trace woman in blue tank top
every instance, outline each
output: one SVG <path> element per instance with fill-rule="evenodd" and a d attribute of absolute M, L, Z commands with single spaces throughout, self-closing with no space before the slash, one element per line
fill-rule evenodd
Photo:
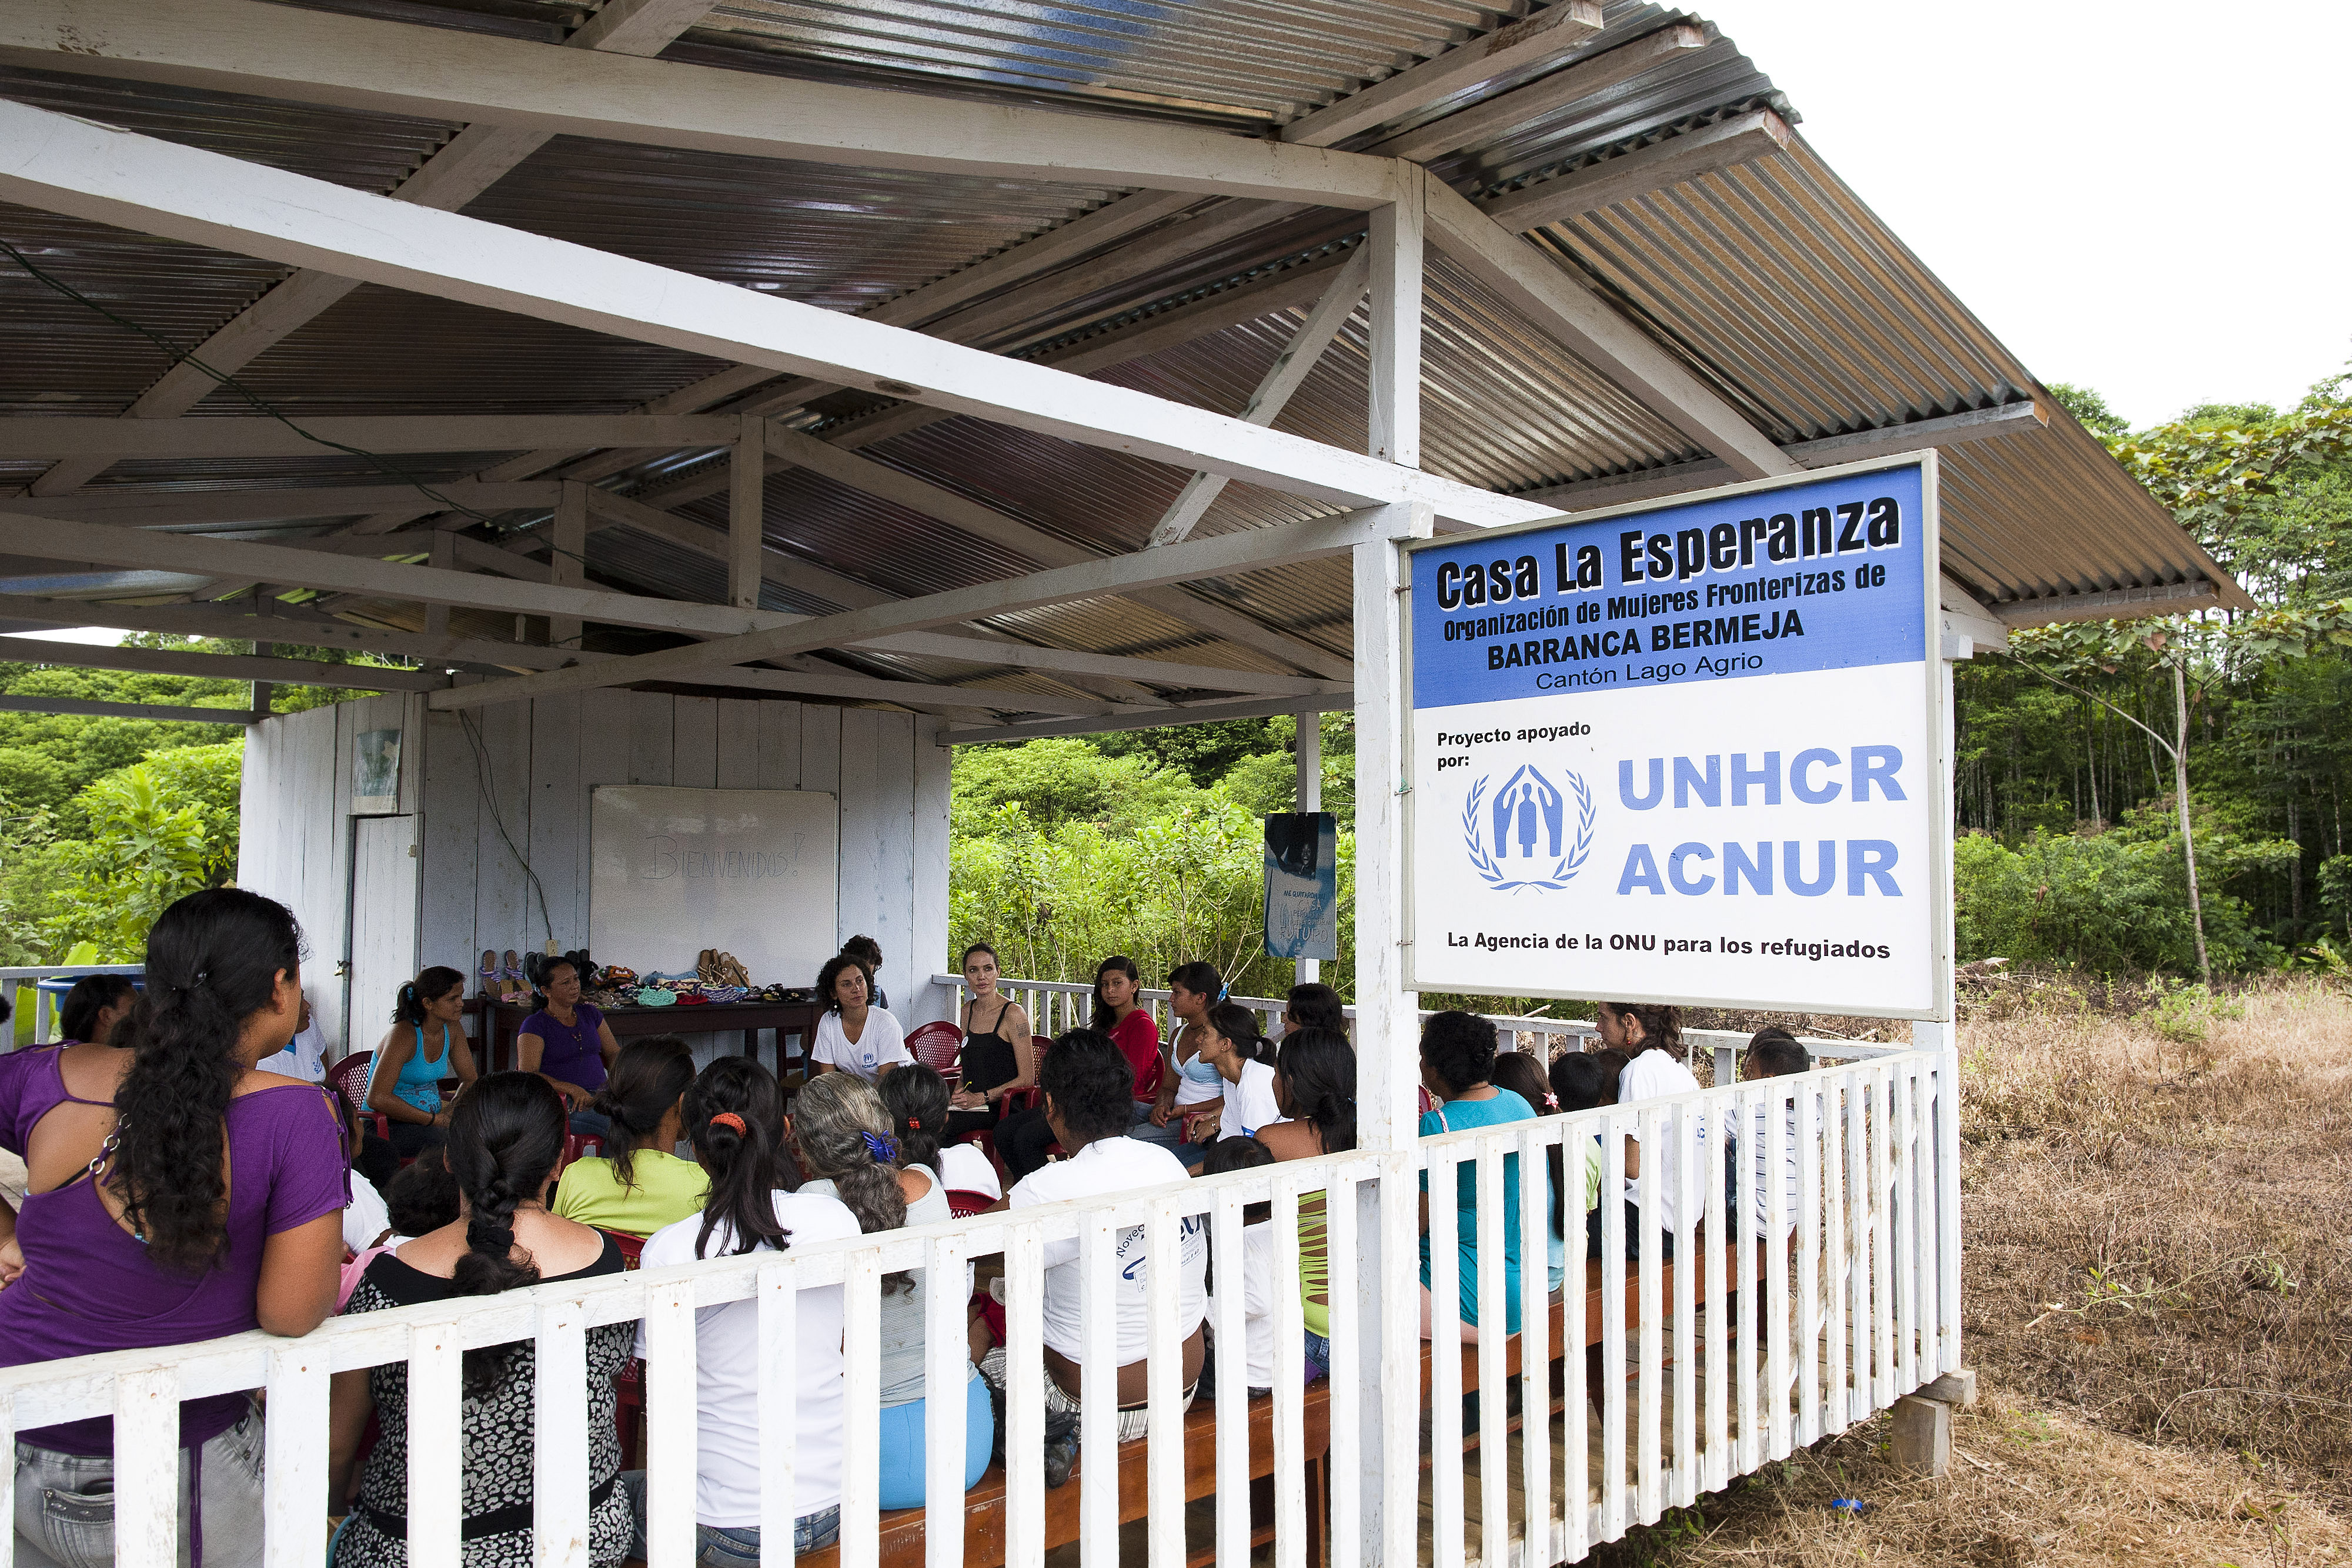
<path fill-rule="evenodd" d="M 464 976 L 454 968 L 435 965 L 402 987 L 397 998 L 393 1026 L 377 1048 L 372 1061 L 367 1096 L 368 1108 L 387 1117 L 392 1145 L 401 1158 L 411 1159 L 426 1148 L 445 1143 L 450 1108 L 443 1103 L 439 1084 L 451 1076 L 459 1080 L 459 1094 L 476 1081 L 477 1071 L 462 1024 Z"/>

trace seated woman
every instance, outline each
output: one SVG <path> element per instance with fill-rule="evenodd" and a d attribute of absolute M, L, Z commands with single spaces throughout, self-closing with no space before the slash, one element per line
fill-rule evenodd
<path fill-rule="evenodd" d="M 514 1043 L 518 1069 L 543 1076 L 566 1102 L 570 1132 L 600 1138 L 611 1131 L 607 1118 L 590 1105 L 619 1054 L 619 1046 L 599 1009 L 582 1000 L 583 977 L 571 959 L 560 957 L 549 960 L 541 972 L 545 990 L 543 1006 L 520 1024 Z"/>
<path fill-rule="evenodd" d="M 782 1115 L 777 1081 L 756 1059 L 719 1057 L 696 1079 L 683 1103 L 687 1130 L 711 1187 L 704 1212 L 664 1228 L 646 1242 L 640 1263 L 649 1269 L 857 1236 L 859 1220 L 835 1197 L 786 1190 L 780 1158 Z M 697 1313 L 698 1483 L 697 1487 L 698 1562 L 747 1568 L 761 1561 L 761 1476 L 759 1436 L 760 1303 L 746 1298 Z M 802 1289 L 796 1298 L 794 1417 L 796 1427 L 793 1552 L 803 1553 L 833 1543 L 838 1530 L 844 1413 L 844 1289 L 836 1284 Z M 632 1557 L 645 1558 L 643 1471 L 626 1474 L 638 1521 Z"/>
<path fill-rule="evenodd" d="M 254 1329 L 301 1336 L 332 1312 L 341 1251 L 345 1166 L 341 1120 L 324 1090 L 253 1070 L 291 1039 L 299 1006 L 299 931 L 287 908 L 250 892 L 224 888 L 194 893 L 167 908 L 150 931 L 145 956 L 148 986 L 116 1045 L 87 1042 L 0 1054 L 0 1145 L 26 1159 L 29 1181 L 21 1213 L 0 1204 L 0 1368 L 98 1353 L 191 1343 Z M 14 1526 L 18 1563 L 103 1563 L 114 1559 L 116 1495 L 112 1419 L 102 1416 L 16 1431 Z M 194 1534 L 211 1568 L 263 1562 L 263 1417 L 247 1393 L 191 1398 L 179 1406 L 179 1553 L 186 1561 Z"/>
<path fill-rule="evenodd" d="M 1000 975 L 996 952 L 985 943 L 971 946 L 962 956 L 962 970 L 971 998 L 965 1005 L 959 1086 L 952 1098 L 950 1120 L 940 1132 L 944 1140 L 959 1140 L 993 1127 L 1000 1119 L 1004 1097 L 1033 1086 L 1034 1080 L 1034 1048 L 1026 1010 L 998 991 Z"/>
<path fill-rule="evenodd" d="M 1283 1016 L 1283 1031 L 1286 1038 L 1293 1031 L 1304 1029 L 1326 1030 L 1344 1034 L 1348 1031 L 1343 1001 L 1332 987 L 1318 982 L 1304 982 L 1292 987 L 1288 993 Z"/>
<path fill-rule="evenodd" d="M 1054 1136 L 1069 1153 L 1066 1159 L 1035 1170 L 1014 1186 L 1005 1201 L 1010 1208 L 1108 1195 L 1184 1179 L 1187 1173 L 1171 1152 L 1129 1135 L 1133 1075 L 1129 1061 L 1113 1040 L 1094 1030 L 1078 1030 L 1058 1036 L 1039 1063 L 1043 1109 Z M 1066 1484 L 1075 1459 L 1085 1337 L 1078 1241 L 1074 1238 L 1045 1242 L 1043 1280 L 1044 1398 L 1048 1430 L 1066 1427 L 1066 1436 L 1048 1437 L 1044 1466 L 1048 1487 Z M 1154 1260 L 1145 1227 L 1122 1231 L 1115 1243 L 1121 1265 L 1109 1294 L 1116 1322 L 1118 1435 L 1122 1443 L 1146 1436 L 1149 1401 L 1147 1287 Z M 1188 1218 L 1180 1228 L 1177 1256 L 1163 1261 L 1179 1272 L 1175 1332 L 1182 1336 L 1180 1408 L 1189 1408 L 1202 1358 L 1207 1251 L 1200 1224 Z M 993 1388 L 1006 1387 L 1005 1350 L 990 1350 L 981 1368 Z"/>
<path fill-rule="evenodd" d="M 810 1051 L 813 1076 L 843 1070 L 870 1083 L 898 1065 L 913 1061 L 905 1044 L 903 1029 L 890 1012 L 871 1004 L 872 980 L 863 960 L 845 952 L 827 961 L 818 975 L 816 989 L 827 1010 L 820 1017 Z"/>
<path fill-rule="evenodd" d="M 1211 1065 L 1224 1086 L 1223 1095 L 1208 1114 L 1187 1121 L 1188 1130 L 1198 1128 L 1200 1138 L 1179 1152 L 1188 1168 L 1197 1168 L 1205 1149 L 1222 1135 L 1250 1137 L 1261 1128 L 1283 1120 L 1275 1095 L 1274 1046 L 1258 1034 L 1256 1015 L 1246 1008 L 1227 1001 L 1204 1010 L 1188 1029 L 1186 1037 L 1201 1060 Z"/>
<path fill-rule="evenodd" d="M 926 1165 L 901 1163 L 889 1113 L 875 1088 L 844 1072 L 818 1078 L 796 1096 L 791 1119 L 791 1144 L 805 1174 L 801 1194 L 836 1197 L 856 1216 L 864 1233 L 950 1221 L 944 1182 Z M 884 1277 L 880 1302 L 880 1508 L 920 1507 L 925 1498 L 927 1273 L 902 1271 Z M 965 1425 L 966 1490 L 977 1483 L 989 1463 L 994 1420 L 986 1387 L 966 1358 L 964 1384 L 950 1406 Z M 970 1291 L 961 1271 L 949 1285 L 961 1301 Z M 890 1073 L 885 1082 L 922 1069 L 911 1065 Z"/>
<path fill-rule="evenodd" d="M 1462 1011 L 1443 1011 L 1426 1020 L 1419 1047 L 1422 1083 L 1436 1103 L 1419 1119 L 1418 1131 L 1423 1137 L 1532 1119 L 1536 1113 L 1520 1096 L 1490 1082 L 1496 1054 L 1495 1028 L 1485 1019 Z M 1475 1163 L 1465 1161 L 1457 1167 L 1455 1201 L 1459 1228 L 1457 1281 L 1463 1343 L 1479 1341 Z M 1504 1157 L 1507 1333 L 1519 1328 L 1520 1228 L 1510 1221 L 1519 1211 L 1517 1155 Z M 1422 1175 L 1421 1335 L 1430 1338 L 1433 1322 L 1433 1289 L 1448 1288 L 1446 1280 L 1433 1271 L 1429 1184 L 1426 1171 Z"/>
<path fill-rule="evenodd" d="M 1275 1097 L 1285 1119 L 1260 1129 L 1255 1136 L 1282 1162 L 1351 1151 L 1356 1147 L 1356 1055 L 1345 1034 L 1328 1029 L 1300 1028 L 1285 1034 L 1275 1067 Z M 1313 1378 L 1329 1371 L 1328 1241 L 1324 1193 L 1302 1194 L 1298 1213 L 1298 1257 L 1308 1371 Z"/>
<path fill-rule="evenodd" d="M 671 1152 L 684 1139 L 682 1101 L 696 1075 L 688 1045 L 676 1034 L 633 1040 L 622 1051 L 592 1107 L 610 1122 L 605 1155 L 578 1158 L 566 1166 L 557 1186 L 553 1212 L 575 1222 L 641 1238 L 704 1208 L 709 1180 L 699 1166 Z"/>
<path fill-rule="evenodd" d="M 128 975 L 82 975 L 67 992 L 59 1009 L 60 1046 L 81 1042 L 110 1044 L 115 1027 L 130 1016 L 140 993 Z"/>
<path fill-rule="evenodd" d="M 1096 973 L 1091 1032 L 1101 1034 L 1116 1044 L 1129 1065 L 1133 1084 L 1129 1136 L 1173 1149 L 1181 1141 L 1182 1124 L 1159 1113 L 1159 1092 L 1169 1080 L 1169 1068 L 1150 1010 L 1141 1005 L 1139 969 L 1131 958 L 1115 955 L 1101 961 Z M 1041 1107 L 1033 1106 L 1006 1117 L 995 1138 L 998 1155 L 1016 1183 L 1043 1166 L 1055 1140 Z"/>
<path fill-rule="evenodd" d="M 1559 1113 L 1571 1113 L 1614 1103 L 1616 1069 L 1598 1053 L 1570 1051 L 1551 1062 L 1548 1080 Z M 1590 1240 L 1591 1217 L 1597 1214 L 1599 1192 L 1603 1176 L 1602 1150 L 1599 1134 L 1581 1138 L 1580 1176 L 1574 1180 L 1582 1192 L 1581 1202 L 1589 1240 L 1587 1257 L 1598 1255 L 1597 1240 Z M 1568 1238 L 1565 1203 L 1570 1186 L 1562 1147 L 1550 1150 L 1552 1227 L 1556 1238 Z"/>
<path fill-rule="evenodd" d="M 1191 1142 L 1200 1135 L 1196 1127 L 1218 1109 L 1225 1083 L 1213 1065 L 1201 1059 L 1193 1026 L 1206 1010 L 1225 999 L 1227 987 L 1213 966 L 1195 960 L 1177 967 L 1170 972 L 1171 1014 L 1175 1025 L 1169 1041 L 1168 1061 L 1171 1070 L 1161 1076 L 1150 1118 L 1156 1127 L 1176 1126 L 1173 1142 Z"/>
<path fill-rule="evenodd" d="M 1516 1050 L 1498 1051 L 1491 1080 L 1496 1087 L 1517 1094 L 1539 1117 L 1553 1114 L 1561 1108 L 1542 1064 L 1530 1052 Z M 1568 1249 L 1560 1222 L 1562 1216 L 1556 1174 L 1562 1165 L 1555 1147 L 1547 1175 L 1547 1205 L 1550 1218 L 1547 1245 L 1547 1290 L 1557 1293 L 1562 1287 Z M 1515 1209 L 1505 1224 L 1514 1226 L 1517 1223 Z"/>
<path fill-rule="evenodd" d="M 897 1070 L 882 1079 L 876 1088 L 892 1119 L 903 1166 L 929 1166 L 948 1190 L 984 1194 L 992 1201 L 1002 1197 L 1001 1183 L 993 1166 L 977 1147 L 966 1143 L 942 1147 L 939 1128 L 953 1125 L 947 1085 L 937 1071 L 919 1062 Z"/>
<path fill-rule="evenodd" d="M 439 1090 L 443 1079 L 457 1078 L 460 1096 L 478 1076 L 463 1025 L 463 975 L 452 968 L 435 965 L 401 987 L 396 999 L 393 1026 L 377 1046 L 371 1062 L 365 1099 L 369 1108 L 387 1117 L 391 1145 L 400 1158 L 409 1158 L 446 1139 L 450 1114 Z"/>
<path fill-rule="evenodd" d="M 539 1283 L 617 1275 L 625 1263 L 611 1238 L 549 1213 L 537 1198 L 562 1155 L 567 1125 L 563 1101 L 538 1074 L 512 1071 L 488 1075 L 460 1101 L 451 1116 L 445 1155 L 464 1200 L 463 1218 L 374 1258 L 344 1309 L 348 1315 L 498 1293 Z M 459 1432 L 464 1563 L 474 1568 L 531 1561 L 534 1550 L 536 1368 L 534 1341 L 467 1350 Z M 331 1497 L 350 1496 L 352 1473 L 371 1413 L 379 1417 L 382 1434 L 361 1468 L 356 1501 L 335 1549 L 339 1568 L 400 1568 L 407 1563 L 409 1377 L 404 1361 L 334 1375 L 330 1406 Z M 635 1325 L 617 1322 L 586 1330 L 588 1560 L 601 1568 L 620 1563 L 632 1542 L 631 1502 L 620 1489 L 613 1378 L 626 1368 Z M 419 1439 L 446 1444 L 452 1435 L 435 1430 Z"/>
<path fill-rule="evenodd" d="M 1607 1050 L 1601 1055 L 1622 1051 L 1625 1059 L 1615 1090 L 1615 1101 L 1622 1103 L 1697 1092 L 1699 1086 L 1691 1071 L 1675 1054 L 1682 1046 L 1678 1012 L 1672 1006 L 1603 1002 L 1596 1004 L 1595 1019 Z M 1675 1251 L 1677 1116 L 1669 1114 L 1658 1159 L 1655 1206 L 1662 1257 L 1671 1261 Z M 1625 1251 L 1628 1259 L 1639 1257 L 1643 1231 L 1641 1206 L 1642 1141 L 1637 1134 L 1624 1134 Z M 1589 1255 L 1598 1258 L 1601 1250 L 1601 1212 L 1596 1208 L 1589 1218 Z M 1706 1118 L 1700 1117 L 1696 1133 L 1702 1150 L 1706 1135 Z"/>

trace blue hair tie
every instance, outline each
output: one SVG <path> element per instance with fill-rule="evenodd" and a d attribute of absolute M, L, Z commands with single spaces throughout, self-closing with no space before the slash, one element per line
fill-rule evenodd
<path fill-rule="evenodd" d="M 1217 1001 L 1222 1004 L 1230 997 L 1230 985 L 1226 984 L 1221 990 Z"/>
<path fill-rule="evenodd" d="M 869 1131 L 861 1130 L 860 1134 L 870 1157 L 877 1164 L 894 1164 L 898 1152 L 895 1141 L 888 1137 L 877 1134 Z"/>

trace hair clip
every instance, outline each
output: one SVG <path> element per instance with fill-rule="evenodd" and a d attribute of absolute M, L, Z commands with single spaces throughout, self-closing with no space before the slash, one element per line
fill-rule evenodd
<path fill-rule="evenodd" d="M 920 1131 L 922 1124 L 919 1117 L 909 1116 L 908 1120 L 908 1128 L 912 1131 Z"/>
<path fill-rule="evenodd" d="M 748 1135 L 748 1128 L 740 1116 L 731 1112 L 721 1112 L 710 1117 L 708 1124 L 715 1126 L 721 1125 L 730 1127 L 740 1135 Z"/>
<path fill-rule="evenodd" d="M 1558 1096 L 1554 1093 L 1547 1093 L 1544 1097 L 1544 1103 L 1548 1108 L 1556 1111 L 1559 1107 Z"/>
<path fill-rule="evenodd" d="M 861 1129 L 860 1135 L 871 1158 L 877 1164 L 894 1163 L 897 1153 L 895 1143 L 889 1138 Z"/>

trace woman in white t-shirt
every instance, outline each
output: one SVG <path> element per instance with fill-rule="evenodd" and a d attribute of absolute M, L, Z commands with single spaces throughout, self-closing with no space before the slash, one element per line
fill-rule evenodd
<path fill-rule="evenodd" d="M 1677 1009 L 1670 1006 L 1602 1002 L 1596 1005 L 1596 1021 L 1606 1047 L 1626 1052 L 1630 1060 L 1621 1074 L 1615 1101 L 1620 1104 L 1696 1092 L 1700 1087 L 1687 1067 L 1674 1055 L 1682 1044 Z M 1660 1232 L 1660 1255 L 1670 1261 L 1674 1256 L 1676 1125 L 1670 1116 L 1657 1165 L 1654 1201 Z M 1639 1134 L 1625 1134 L 1624 1212 L 1626 1257 L 1638 1259 L 1642 1243 L 1641 1189 L 1642 1151 Z M 1589 1217 L 1588 1256 L 1601 1254 L 1601 1211 L 1597 1206 Z M 1703 1156 L 1706 1127 L 1702 1118 L 1696 1134 Z"/>
<path fill-rule="evenodd" d="M 890 1113 L 903 1166 L 923 1166 L 937 1175 L 947 1191 L 983 1195 L 992 1202 L 1003 1197 L 1000 1178 L 992 1162 L 980 1149 L 968 1142 L 941 1147 L 942 1129 L 949 1128 L 954 1107 L 946 1082 L 937 1071 L 918 1061 L 891 1072 L 877 1085 L 877 1093 Z"/>
<path fill-rule="evenodd" d="M 1274 1044 L 1259 1035 L 1255 1013 L 1240 1005 L 1226 1001 L 1205 1009 L 1187 1030 L 1186 1040 L 1218 1075 L 1223 1086 L 1223 1099 L 1203 1123 L 1202 1141 L 1179 1151 L 1189 1169 L 1198 1167 L 1208 1145 L 1221 1136 L 1253 1136 L 1260 1128 L 1284 1120 L 1275 1094 Z"/>
<path fill-rule="evenodd" d="M 857 1236 L 861 1226 L 853 1212 L 835 1197 L 785 1190 L 779 1160 L 782 1118 L 775 1078 L 755 1059 L 725 1055 L 699 1074 L 681 1102 L 687 1131 L 711 1186 L 704 1210 L 658 1229 L 643 1246 L 642 1265 L 654 1268 Z M 752 1563 L 761 1559 L 761 1477 L 759 1432 L 759 1303 L 752 1298 L 697 1312 L 698 1479 L 696 1500 L 697 1561 Z M 839 1284 L 802 1289 L 796 1296 L 794 1553 L 829 1546 L 837 1538 L 844 1426 L 844 1291 Z M 632 1557 L 646 1558 L 644 1471 L 624 1473 L 638 1523 Z M 640 1329 L 637 1354 L 647 1348 Z"/>
<path fill-rule="evenodd" d="M 816 988 L 828 1008 L 817 1023 L 810 1052 L 813 1074 L 845 1071 L 871 1083 L 898 1065 L 911 1061 L 901 1027 L 891 1012 L 871 1005 L 872 977 L 859 958 L 844 952 L 828 960 L 819 973 Z"/>
<path fill-rule="evenodd" d="M 929 1166 L 906 1162 L 892 1131 L 892 1114 L 874 1087 L 844 1073 L 821 1077 L 806 1086 L 793 1103 L 791 1145 L 808 1179 L 799 1191 L 837 1197 L 849 1207 L 865 1232 L 948 1223 L 952 1218 L 943 1180 Z M 881 1282 L 879 1309 L 879 1507 L 887 1510 L 919 1507 L 926 1501 L 927 1354 L 929 1270 L 889 1273 Z M 965 1425 L 965 1489 L 976 1484 L 990 1461 L 993 1435 L 989 1393 L 966 1358 L 961 1389 L 940 1399 Z M 960 1270 L 947 1287 L 961 1302 L 970 1295 L 968 1277 Z M 919 1063 L 890 1073 L 888 1082 L 918 1072 L 936 1073 Z"/>

